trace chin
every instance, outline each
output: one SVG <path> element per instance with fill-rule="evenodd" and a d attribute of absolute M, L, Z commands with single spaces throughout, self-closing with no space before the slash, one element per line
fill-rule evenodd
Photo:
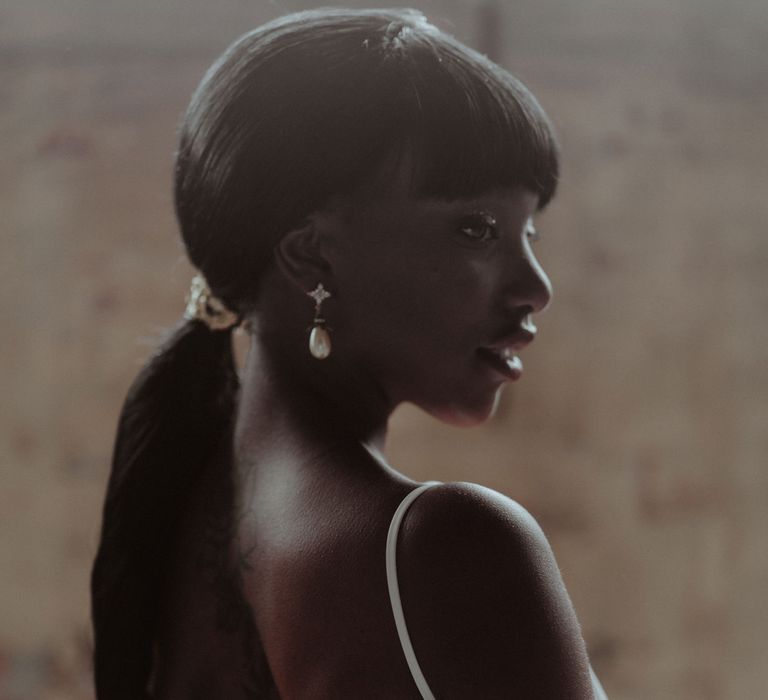
<path fill-rule="evenodd" d="M 481 425 L 490 420 L 496 413 L 499 403 L 501 392 L 500 386 L 491 399 L 475 404 L 456 402 L 445 405 L 427 407 L 421 406 L 424 410 L 442 422 L 457 427 L 471 427 Z"/>

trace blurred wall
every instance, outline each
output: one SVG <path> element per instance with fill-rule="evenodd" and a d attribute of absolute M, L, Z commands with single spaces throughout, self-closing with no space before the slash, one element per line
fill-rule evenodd
<path fill-rule="evenodd" d="M 498 418 L 480 429 L 449 429 L 407 407 L 394 418 L 389 460 L 411 477 L 477 481 L 512 495 L 535 515 L 549 535 L 582 623 L 594 665 L 613 700 L 734 700 L 763 697 L 768 683 L 768 608 L 764 602 L 768 573 L 768 505 L 767 236 L 768 4 L 751 0 L 580 0 L 524 0 L 495 3 L 496 20 L 487 3 L 432 0 L 414 4 L 458 37 L 493 54 L 532 88 L 557 125 L 565 154 L 561 194 L 537 223 L 544 236 L 538 249 L 555 285 L 555 302 L 539 320 L 540 338 L 525 354 L 526 378 L 506 391 Z M 190 273 L 178 240 L 170 197 L 175 124 L 205 69 L 236 36 L 268 18 L 321 3 L 280 1 L 6 0 L 0 11 L 0 197 L 2 353 L 0 420 L 0 699 L 89 698 L 87 579 L 95 545 L 115 423 L 123 396 L 158 332 L 181 314 Z"/>

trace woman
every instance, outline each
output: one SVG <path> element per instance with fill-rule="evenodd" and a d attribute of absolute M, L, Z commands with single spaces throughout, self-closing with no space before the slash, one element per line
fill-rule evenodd
<path fill-rule="evenodd" d="M 92 585 L 98 698 L 592 698 L 595 683 L 574 612 L 548 544 L 535 520 L 514 500 L 471 482 L 417 484 L 388 465 L 382 454 L 389 415 L 404 400 L 453 425 L 474 425 L 491 418 L 502 386 L 523 372 L 517 352 L 535 337 L 533 315 L 548 305 L 551 284 L 534 257 L 532 216 L 550 201 L 557 181 L 557 149 L 547 117 L 531 94 L 506 72 L 435 28 L 415 11 L 350 11 L 325 9 L 287 16 L 241 36 L 214 64 L 201 82 L 181 123 L 175 174 L 175 206 L 188 256 L 200 273 L 194 280 L 184 320 L 146 365 L 129 392 L 120 421 Z M 248 329 L 251 345 L 242 373 L 235 370 L 230 331 L 239 324 Z"/>

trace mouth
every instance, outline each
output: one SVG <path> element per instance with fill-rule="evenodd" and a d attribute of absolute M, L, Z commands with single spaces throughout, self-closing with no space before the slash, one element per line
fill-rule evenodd
<path fill-rule="evenodd" d="M 522 376 L 523 370 L 523 365 L 514 347 L 492 348 L 483 347 L 478 349 L 477 353 L 484 361 L 500 374 L 511 381 L 516 381 Z"/>

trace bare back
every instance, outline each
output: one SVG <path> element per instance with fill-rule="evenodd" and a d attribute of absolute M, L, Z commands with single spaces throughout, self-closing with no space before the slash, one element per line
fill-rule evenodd
<path fill-rule="evenodd" d="M 385 557 L 387 531 L 399 502 L 418 485 L 394 472 L 351 470 L 345 465 L 336 473 L 356 476 L 310 480 L 289 488 L 280 480 L 261 482 L 249 509 L 238 524 L 236 545 L 227 551 L 232 563 L 239 557 L 240 597 L 232 586 L 201 569 L 200 562 L 206 560 L 204 542 L 217 539 L 209 524 L 208 532 L 191 538 L 176 570 L 189 576 L 181 586 L 189 592 L 177 603 L 197 612 L 191 618 L 180 609 L 169 626 L 184 625 L 187 644 L 171 646 L 195 662 L 178 664 L 178 688 L 208 687 L 207 695 L 234 698 L 420 698 L 398 637 L 387 587 Z M 475 577 L 467 577 L 461 551 L 452 553 L 449 539 L 460 549 L 495 537 L 494 526 L 477 522 L 463 486 L 448 483 L 417 499 L 402 523 L 398 558 L 405 615 L 425 672 L 438 698 L 469 697 L 450 669 L 488 668 L 488 650 L 468 642 L 483 624 L 499 659 L 514 662 L 514 654 L 543 636 L 527 627 L 539 621 L 518 610 L 511 612 L 518 645 L 499 637 L 490 621 L 482 623 L 484 602 Z M 585 655 L 572 610 L 566 597 L 556 595 L 549 608 L 565 635 L 561 643 L 562 659 L 542 657 L 538 662 L 542 674 L 554 663 L 571 670 L 571 677 L 557 682 L 570 691 L 557 697 L 590 698 L 584 669 Z M 498 573 L 505 565 L 492 557 L 478 585 L 490 591 L 499 585 Z M 527 585 L 528 576 L 521 576 L 498 594 L 514 603 L 528 595 L 513 588 Z M 188 690 L 157 697 L 196 697 Z M 511 686 L 496 695 L 484 691 L 483 697 L 506 697 Z M 491 616 L 506 614 L 503 609 L 487 610 Z M 256 689 L 271 685 L 270 696 Z M 520 669 L 532 665 L 525 654 Z M 459 525 L 452 533 L 448 518 Z M 526 682 L 537 683 L 535 672 Z M 211 501 L 202 497 L 197 507 Z M 459 586 L 444 585 L 447 578 Z M 558 572 L 555 588 L 561 585 Z"/>
<path fill-rule="evenodd" d="M 337 480 L 303 484 L 296 494 L 262 493 L 244 534 L 253 568 L 243 577 L 244 591 L 255 617 L 281 698 L 419 698 L 401 651 L 388 596 L 384 556 L 388 525 L 399 501 L 417 484 L 383 474 L 375 479 Z"/>

